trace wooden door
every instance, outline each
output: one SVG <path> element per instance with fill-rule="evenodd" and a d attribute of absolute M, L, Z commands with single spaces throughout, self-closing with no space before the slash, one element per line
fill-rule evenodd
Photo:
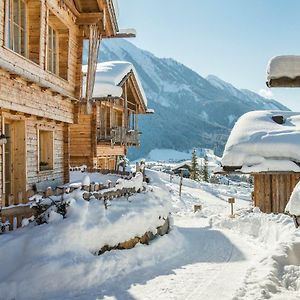
<path fill-rule="evenodd" d="M 26 151 L 25 122 L 23 121 L 7 120 L 5 123 L 5 134 L 8 138 L 5 147 L 5 174 L 4 178 L 6 199 L 9 195 L 13 195 L 15 203 L 18 197 L 18 193 L 21 192 L 25 195 L 26 187 Z"/>
<path fill-rule="evenodd" d="M 111 157 L 108 161 L 108 169 L 111 170 L 115 170 L 116 168 L 116 161 L 113 157 L 113 160 Z"/>
<path fill-rule="evenodd" d="M 12 159 L 11 142 L 11 138 L 10 140 L 11 134 L 11 125 L 6 123 L 5 126 L 5 135 L 7 138 L 7 142 L 4 147 L 5 149 L 4 154 L 5 152 L 5 164 L 4 181 L 5 201 L 5 206 L 9 206 L 8 200 L 8 196 L 13 193 L 12 192 Z"/>

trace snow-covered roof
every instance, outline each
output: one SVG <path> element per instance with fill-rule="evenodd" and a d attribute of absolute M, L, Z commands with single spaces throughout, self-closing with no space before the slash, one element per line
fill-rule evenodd
<path fill-rule="evenodd" d="M 300 163 L 300 113 L 294 112 L 270 111 L 255 111 L 244 114 L 236 123 L 227 142 L 221 162 L 224 170 L 238 170 L 245 173 L 252 173 L 272 171 L 287 171 L 300 172 L 300 168 L 298 164 Z"/>
<path fill-rule="evenodd" d="M 92 98 L 115 97 L 122 97 L 122 89 L 120 86 L 120 84 L 125 77 L 131 72 L 134 74 L 136 81 L 142 97 L 141 98 L 147 108 L 147 98 L 143 89 L 142 85 L 140 81 L 137 73 L 134 67 L 130 62 L 122 61 L 107 61 L 109 62 L 98 63 L 97 65 L 95 83 L 93 94 Z M 87 70 L 87 66 L 83 66 L 83 71 L 85 74 Z"/>
<path fill-rule="evenodd" d="M 150 108 L 148 108 L 146 112 L 148 114 L 154 114 L 155 112 L 155 110 Z"/>
<path fill-rule="evenodd" d="M 300 87 L 300 79 L 299 81 L 300 73 L 300 56 L 294 55 L 283 55 L 281 56 L 277 56 L 272 58 L 268 64 L 267 73 L 267 85 L 270 87 Z"/>
<path fill-rule="evenodd" d="M 125 35 L 132 36 L 136 36 L 136 30 L 133 28 L 127 28 L 125 29 L 120 29 L 118 33 L 118 35 Z"/>

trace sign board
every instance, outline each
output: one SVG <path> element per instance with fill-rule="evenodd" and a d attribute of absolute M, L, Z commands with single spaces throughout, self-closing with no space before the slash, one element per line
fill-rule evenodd
<path fill-rule="evenodd" d="M 231 197 L 232 198 L 228 198 L 228 203 L 231 204 L 235 203 L 235 198 Z"/>

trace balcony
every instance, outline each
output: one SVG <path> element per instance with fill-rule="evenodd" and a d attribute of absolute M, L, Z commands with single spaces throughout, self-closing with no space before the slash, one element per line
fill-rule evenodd
<path fill-rule="evenodd" d="M 113 144 L 120 144 L 130 146 L 138 146 L 140 145 L 140 141 L 139 137 L 140 133 L 139 131 L 133 129 L 129 129 L 122 127 L 112 127 L 114 128 L 98 129 L 97 140 L 98 143 L 103 142 L 110 142 Z"/>

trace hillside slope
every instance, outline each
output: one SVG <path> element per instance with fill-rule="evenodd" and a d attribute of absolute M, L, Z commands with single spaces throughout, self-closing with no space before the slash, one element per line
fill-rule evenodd
<path fill-rule="evenodd" d="M 132 62 L 138 71 L 148 99 L 149 107 L 155 109 L 156 114 L 141 117 L 139 124 L 142 134 L 141 138 L 142 146 L 138 149 L 133 149 L 129 152 L 131 158 L 145 157 L 154 148 L 168 148 L 182 151 L 197 147 L 214 148 L 217 154 L 221 154 L 231 129 L 237 118 L 246 112 L 261 109 L 289 110 L 286 107 L 274 100 L 264 98 L 255 93 L 248 90 L 240 90 L 213 75 L 204 78 L 186 66 L 172 59 L 166 58 L 159 58 L 147 51 L 142 50 L 125 40 L 108 40 L 102 43 L 100 61 L 113 60 L 126 60 Z"/>

